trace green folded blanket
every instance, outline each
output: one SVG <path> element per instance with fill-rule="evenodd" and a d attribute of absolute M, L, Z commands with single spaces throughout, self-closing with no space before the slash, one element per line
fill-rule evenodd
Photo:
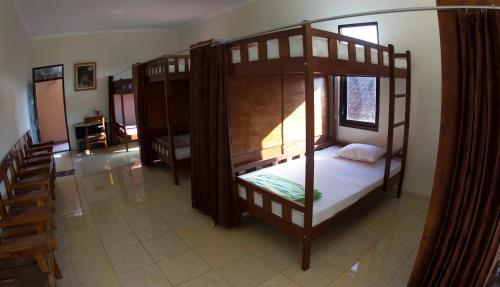
<path fill-rule="evenodd" d="M 280 177 L 270 174 L 266 173 L 262 173 L 251 177 L 244 178 L 249 181 L 259 186 L 264 187 L 273 191 L 287 198 L 300 203 L 305 204 L 305 188 L 304 186 Z M 321 199 L 322 193 L 315 189 L 313 191 L 313 200 Z"/>

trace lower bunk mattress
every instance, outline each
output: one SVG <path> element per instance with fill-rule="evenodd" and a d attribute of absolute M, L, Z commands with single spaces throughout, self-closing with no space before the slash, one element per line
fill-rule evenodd
<path fill-rule="evenodd" d="M 175 156 L 177 160 L 190 158 L 190 134 L 185 134 L 183 135 L 175 136 L 174 139 L 175 152 Z M 168 136 L 162 136 L 153 138 L 152 143 L 152 147 L 155 152 L 166 157 L 170 156 L 169 155 L 170 145 Z"/>
<path fill-rule="evenodd" d="M 336 151 L 341 148 L 336 146 L 331 147 L 315 152 L 315 165 L 314 188 L 323 194 L 320 198 L 314 201 L 313 208 L 313 227 L 328 219 L 353 204 L 373 190 L 383 184 L 384 171 L 385 167 L 385 158 L 382 158 L 372 164 L 344 159 L 336 156 Z M 242 179 L 248 179 L 259 174 L 271 174 L 295 183 L 305 186 L 305 157 L 262 169 L 239 176 Z M 292 222 L 296 225 L 304 227 L 304 214 L 292 208 Z M 391 160 L 390 177 L 397 174 L 401 169 L 401 162 L 398 160 Z M 272 201 L 272 213 L 282 218 L 282 211 L 281 204 Z M 254 204 L 263 207 L 262 195 L 254 192 Z M 239 197 L 246 199 L 246 195 L 245 188 L 239 184 L 238 189 Z"/>

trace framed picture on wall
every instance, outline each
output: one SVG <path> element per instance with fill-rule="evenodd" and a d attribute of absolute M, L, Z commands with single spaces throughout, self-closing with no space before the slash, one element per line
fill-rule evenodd
<path fill-rule="evenodd" d="M 79 91 L 92 90 L 97 89 L 96 74 L 96 62 L 90 62 L 86 63 L 78 63 L 74 65 L 74 83 L 75 91 Z"/>

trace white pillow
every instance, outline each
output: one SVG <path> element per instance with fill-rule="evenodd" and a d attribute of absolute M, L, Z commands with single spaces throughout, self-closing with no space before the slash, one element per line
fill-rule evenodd
<path fill-rule="evenodd" d="M 336 152 L 337 156 L 348 159 L 353 160 L 371 163 L 374 163 L 384 155 L 386 151 L 386 149 L 376 146 L 365 144 L 354 143 L 356 144 L 350 144 L 340 149 Z"/>

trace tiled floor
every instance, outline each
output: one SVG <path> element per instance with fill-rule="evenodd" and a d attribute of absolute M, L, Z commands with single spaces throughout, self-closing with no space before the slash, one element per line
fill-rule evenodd
<path fill-rule="evenodd" d="M 191 208 L 189 177 L 186 171 L 181 173 L 181 185 L 173 186 L 168 167 L 141 168 L 137 147 L 126 153 L 120 147 L 112 149 L 107 155 L 101 152 L 91 156 L 78 156 L 67 153 L 57 155 L 57 170 L 75 169 L 75 174 L 57 179 L 57 204 L 59 228 L 56 233 L 59 244 L 57 256 L 64 275 L 61 286 L 113 286 L 131 287 L 190 286 L 406 286 L 416 254 L 425 219 L 427 202 L 415 197 L 405 196 L 398 200 L 389 196 L 349 222 L 335 227 L 313 242 L 311 269 L 305 273 L 300 270 L 300 243 L 247 215 L 241 228 L 228 229 L 213 226 L 210 219 Z"/>

